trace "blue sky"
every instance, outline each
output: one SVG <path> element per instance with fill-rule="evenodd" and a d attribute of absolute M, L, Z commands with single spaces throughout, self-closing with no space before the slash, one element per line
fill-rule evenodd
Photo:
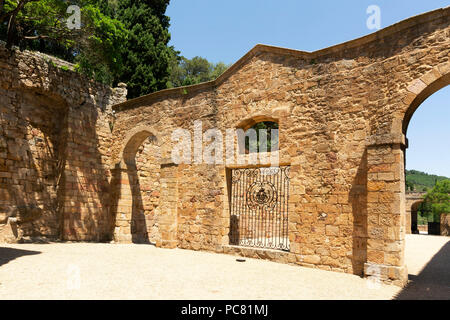
<path fill-rule="evenodd" d="M 414 169 L 450 177 L 450 85 L 433 94 L 426 100 L 422 104 L 414 114 L 408 128 L 407 137 L 409 141 L 409 147 L 406 154 L 407 165 L 407 169 Z"/>
<path fill-rule="evenodd" d="M 381 28 L 385 27 L 415 15 L 450 5 L 450 0 L 382 0 L 303 1 L 299 0 L 234 0 L 223 1 L 213 0 L 171 0 L 166 14 L 171 18 L 170 30 L 172 37 L 171 44 L 186 57 L 202 56 L 213 62 L 234 63 L 254 46 L 259 43 L 308 51 L 313 51 L 366 35 L 375 31 L 367 29 L 366 22 L 369 15 L 365 12 L 369 5 L 378 5 L 381 10 Z M 431 173 L 450 176 L 450 88 L 448 87 L 439 91 L 426 100 L 414 115 L 408 130 L 410 146 L 407 152 L 407 169 L 415 169 Z"/>

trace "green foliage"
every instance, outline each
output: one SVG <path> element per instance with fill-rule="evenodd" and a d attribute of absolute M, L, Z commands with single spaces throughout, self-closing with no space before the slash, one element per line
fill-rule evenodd
<path fill-rule="evenodd" d="M 66 12 L 69 2 L 58 0 L 18 0 L 20 1 L 6 0 L 5 5 L 0 14 L 7 15 L 9 12 L 8 22 L 12 19 L 13 23 L 8 23 L 4 19 L 0 26 L 0 38 L 7 41 L 7 46 L 18 45 L 23 49 L 37 50 L 60 57 L 68 61 L 78 63 L 77 70 L 96 80 L 109 84 L 122 72 L 123 64 L 121 59 L 122 53 L 122 45 L 128 36 L 121 22 L 104 15 L 99 8 L 99 0 L 86 0 L 70 1 L 81 8 L 81 29 L 69 30 L 66 23 L 71 14 Z"/>
<path fill-rule="evenodd" d="M 417 216 L 417 224 L 420 225 L 427 225 L 428 221 L 428 219 L 427 215 L 422 214 L 422 212 L 418 211 Z"/>
<path fill-rule="evenodd" d="M 207 59 L 200 57 L 196 57 L 189 59 L 175 55 L 173 55 L 171 59 L 170 68 L 170 75 L 168 85 L 168 87 L 177 87 L 191 85 L 213 80 L 220 76 L 228 67 L 227 65 L 222 62 L 216 64 L 210 63 Z"/>
<path fill-rule="evenodd" d="M 86 4 L 81 9 L 83 28 L 83 36 L 79 38 L 79 41 L 76 47 L 80 54 L 76 56 L 75 60 L 79 65 L 79 70 L 83 73 L 96 80 L 110 85 L 118 82 L 117 80 L 121 75 L 124 69 L 123 56 L 125 50 L 123 45 L 126 41 L 128 37 L 128 33 L 122 22 L 107 16 L 102 13 L 99 7 L 93 4 Z"/>
<path fill-rule="evenodd" d="M 173 48 L 167 46 L 170 39 L 169 29 L 169 18 L 164 14 L 169 3 L 169 0 L 122 0 L 110 1 L 102 0 L 100 6 L 102 12 L 117 20 L 121 21 L 128 32 L 128 37 L 123 43 L 123 68 L 116 80 L 127 84 L 129 98 L 133 98 L 166 88 L 169 77 L 169 64 L 172 56 L 176 54 Z"/>
<path fill-rule="evenodd" d="M 229 67 L 230 66 L 222 62 L 220 62 L 218 63 L 213 65 L 213 70 L 211 73 L 211 80 L 216 79 L 226 71 Z"/>
<path fill-rule="evenodd" d="M 166 88 L 194 84 L 215 79 L 226 70 L 227 66 L 223 63 L 213 64 L 203 58 L 197 57 L 190 60 L 180 57 L 180 53 L 168 45 L 170 38 L 169 29 L 169 18 L 164 14 L 170 0 L 73 0 L 69 1 L 57 0 L 0 0 L 0 22 L 0 39 L 5 40 L 8 46 L 17 45 L 23 49 L 35 50 L 53 55 L 76 64 L 74 70 L 82 73 L 93 79 L 110 85 L 125 82 L 128 88 L 128 98 L 133 98 Z M 66 23 L 71 14 L 66 12 L 69 4 L 79 5 L 81 12 L 81 29 L 69 30 Z"/>
<path fill-rule="evenodd" d="M 269 121 L 264 121 L 266 122 L 261 122 L 257 123 L 250 128 L 256 131 L 257 138 L 256 141 L 252 141 L 248 138 L 245 139 L 245 148 L 248 152 L 251 150 L 256 150 L 260 151 L 261 147 L 260 134 L 259 130 L 267 130 L 267 142 L 266 151 L 269 152 L 278 150 L 278 139 L 273 147 L 271 142 L 272 134 L 272 129 L 279 129 L 278 123 Z"/>
<path fill-rule="evenodd" d="M 420 171 L 414 170 L 406 170 L 406 191 L 416 191 L 425 192 L 434 187 L 437 182 L 442 180 L 449 179 L 447 177 L 428 174 Z"/>
<path fill-rule="evenodd" d="M 70 15 L 66 13 L 67 5 L 64 1 L 50 0 L 42 0 L 38 1 L 34 0 L 4 0 L 4 6 L 0 11 L 1 16 L 0 23 L 0 37 L 7 42 L 7 48 L 17 44 L 21 47 L 27 47 L 33 44 L 39 43 L 39 39 L 46 43 L 48 47 L 54 47 L 55 50 L 63 52 L 67 50 L 67 47 L 70 43 L 69 37 L 76 33 L 70 31 L 66 26 L 65 21 Z"/>
<path fill-rule="evenodd" d="M 421 216 L 426 217 L 429 222 L 440 222 L 440 215 L 443 213 L 450 213 L 450 179 L 446 180 L 442 180 L 436 183 L 435 187 L 428 192 L 425 197 L 423 203 L 419 206 L 419 210 L 421 214 Z"/>

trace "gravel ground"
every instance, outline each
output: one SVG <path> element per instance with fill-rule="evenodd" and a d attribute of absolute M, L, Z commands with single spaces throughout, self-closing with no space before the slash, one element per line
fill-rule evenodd
<path fill-rule="evenodd" d="M 77 243 L 58 243 L 54 244 L 28 244 L 0 245 L 0 299 L 392 299 L 403 291 L 396 286 L 376 285 L 369 281 L 353 275 L 331 272 L 246 258 L 246 262 L 237 262 L 235 256 L 177 249 L 173 250 L 159 249 L 149 245 L 124 245 Z M 413 242 L 414 246 L 407 245 L 409 263 L 412 247 L 427 248 L 419 259 L 412 259 L 412 271 L 418 273 L 423 266 L 439 249 L 449 242 L 450 238 L 414 236 L 406 239 Z"/>

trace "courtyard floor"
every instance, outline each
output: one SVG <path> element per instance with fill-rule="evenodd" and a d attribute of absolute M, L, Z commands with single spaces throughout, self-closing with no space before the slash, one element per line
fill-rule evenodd
<path fill-rule="evenodd" d="M 276 263 L 262 260 L 248 259 L 244 262 L 237 262 L 235 256 L 175 249 L 176 250 L 159 249 L 149 245 L 134 245 L 71 243 L 0 245 L 0 299 L 269 299 L 422 299 L 431 298 L 450 299 L 450 238 L 424 235 L 407 235 L 406 256 L 411 282 L 406 288 L 402 289 L 394 286 L 380 285 L 354 275 L 338 273 Z"/>

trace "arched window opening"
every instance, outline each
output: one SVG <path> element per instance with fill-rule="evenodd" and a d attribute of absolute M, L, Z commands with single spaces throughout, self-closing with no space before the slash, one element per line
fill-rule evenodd
<path fill-rule="evenodd" d="M 279 150 L 279 126 L 277 122 L 271 121 L 263 121 L 255 124 L 251 127 L 245 131 L 245 154 L 254 153 L 273 152 Z"/>

